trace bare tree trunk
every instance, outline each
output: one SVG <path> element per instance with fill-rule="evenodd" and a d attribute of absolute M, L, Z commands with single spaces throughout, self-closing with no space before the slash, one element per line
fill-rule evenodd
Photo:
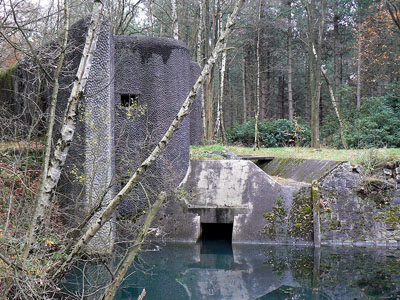
<path fill-rule="evenodd" d="M 44 179 L 42 185 L 43 186 L 39 192 L 38 198 L 30 231 L 29 230 L 25 248 L 29 248 L 36 239 L 43 228 L 44 217 L 50 208 L 51 200 L 57 186 L 74 134 L 76 126 L 78 107 L 78 103 L 81 98 L 86 85 L 100 29 L 103 6 L 102 1 L 96 1 L 93 8 L 92 18 L 88 30 L 86 41 L 81 60 L 67 105 L 67 107 L 60 132 L 61 136 L 57 141 L 54 152 Z"/>
<path fill-rule="evenodd" d="M 179 38 L 179 30 L 178 21 L 177 8 L 177 4 L 176 0 L 171 0 L 172 10 L 172 15 L 173 21 L 172 25 L 173 29 L 173 38 L 178 40 Z"/>
<path fill-rule="evenodd" d="M 321 67 L 321 71 L 324 77 L 328 87 L 332 104 L 333 107 L 335 111 L 335 113 L 338 119 L 340 131 L 341 139 L 344 149 L 348 149 L 348 147 L 344 134 L 344 128 L 343 124 L 337 105 L 337 101 L 336 101 L 334 92 L 328 78 L 326 71 L 322 65 Z"/>
<path fill-rule="evenodd" d="M 212 139 L 213 135 L 213 74 L 213 70 L 211 70 L 211 74 L 204 83 L 203 88 L 204 105 L 205 125 L 205 129 L 203 132 L 204 135 L 203 140 L 203 144 L 207 141 Z M 210 9 L 209 0 L 203 0 L 203 7 L 204 11 L 203 16 L 204 20 L 203 24 L 204 28 L 204 60 L 209 56 L 210 42 L 211 38 L 210 31 Z"/>
<path fill-rule="evenodd" d="M 62 264 L 57 270 L 53 270 L 54 272 L 53 279 L 63 275 L 70 265 L 72 260 L 93 237 L 104 224 L 109 221 L 113 213 L 124 198 L 138 183 L 148 168 L 164 153 L 165 149 L 169 143 L 182 122 L 190 112 L 191 105 L 196 98 L 196 95 L 204 81 L 209 75 L 218 58 L 219 54 L 224 50 L 224 42 L 231 32 L 238 14 L 245 1 L 246 0 L 237 0 L 232 13 L 228 18 L 225 29 L 221 34 L 212 53 L 202 71 L 201 74 L 194 85 L 178 113 L 163 137 L 156 146 L 151 153 L 137 169 L 130 178 L 126 184 L 110 202 L 101 214 L 92 224 L 75 245 L 73 249 L 65 259 Z"/>
<path fill-rule="evenodd" d="M 339 60 L 340 56 L 340 51 L 341 45 L 340 41 L 339 22 L 339 16 L 335 14 L 334 17 L 334 93 L 337 103 L 340 103 L 339 90 L 341 82 L 340 64 Z"/>
<path fill-rule="evenodd" d="M 151 1 L 148 1 L 148 6 L 150 17 L 150 23 L 151 33 L 151 37 L 154 37 L 154 23 L 153 6 L 153 0 L 149 0 Z"/>
<path fill-rule="evenodd" d="M 279 76 L 278 83 L 278 97 L 280 105 L 280 119 L 285 119 L 285 92 L 284 94 L 285 86 L 285 81 L 284 76 Z"/>
<path fill-rule="evenodd" d="M 125 275 L 139 252 L 151 225 L 154 219 L 166 198 L 166 192 L 161 192 L 157 200 L 153 205 L 148 208 L 147 215 L 145 219 L 144 223 L 140 228 L 138 235 L 134 243 L 129 247 L 117 268 L 112 281 L 103 294 L 99 299 L 102 300 L 110 300 L 114 299 L 116 293 L 118 288 L 123 280 Z"/>
<path fill-rule="evenodd" d="M 243 67 L 242 74 L 242 87 L 243 113 L 243 122 L 244 124 L 247 120 L 247 107 L 246 94 L 247 96 L 246 89 L 246 62 L 245 55 L 243 52 L 242 57 L 242 69 Z"/>
<path fill-rule="evenodd" d="M 291 1 L 292 0 L 288 1 L 289 10 L 288 25 L 288 117 L 290 121 L 293 121 L 294 115 L 293 101 L 292 80 L 292 18 Z"/>
<path fill-rule="evenodd" d="M 224 115 L 223 107 L 224 105 L 224 97 L 225 77 L 226 69 L 227 51 L 226 46 L 227 48 L 227 41 L 225 40 L 223 46 L 225 50 L 222 54 L 221 68 L 220 75 L 220 95 L 218 99 L 217 108 L 217 118 L 215 128 L 215 132 L 214 136 L 216 140 L 219 136 L 222 140 L 222 143 L 225 144 L 226 142 L 225 136 Z M 222 32 L 222 13 L 220 13 L 220 32 Z"/>
<path fill-rule="evenodd" d="M 308 0 L 304 2 L 308 18 L 307 22 L 308 24 L 308 33 L 307 31 L 309 62 L 310 91 L 311 97 L 311 129 L 312 133 L 311 142 L 311 147 L 319 149 L 320 147 L 320 135 L 319 131 L 320 115 L 320 103 L 321 81 L 321 61 L 320 54 L 325 24 L 326 0 L 320 0 L 321 6 L 318 17 L 316 14 L 315 0 Z M 314 44 L 315 46 L 316 55 L 314 55 Z M 317 33 L 315 29 L 318 29 Z"/>
<path fill-rule="evenodd" d="M 23 261 L 28 257 L 30 247 L 33 241 L 37 239 L 37 235 L 34 236 L 35 232 L 38 228 L 37 220 L 39 219 L 44 220 L 48 211 L 44 210 L 39 207 L 41 203 L 40 198 L 44 193 L 44 185 L 49 166 L 52 147 L 53 132 L 55 121 L 55 115 L 58 96 L 59 88 L 59 76 L 64 62 L 68 41 L 69 19 L 69 5 L 67 0 L 64 0 L 64 22 L 63 31 L 64 31 L 62 40 L 61 51 L 53 77 L 53 86 L 49 110 L 50 110 L 48 122 L 48 128 L 46 134 L 46 140 L 45 153 L 43 165 L 41 182 L 38 194 L 36 198 L 36 206 L 34 211 L 33 220 L 28 232 L 24 247 Z"/>
<path fill-rule="evenodd" d="M 398 28 L 400 31 L 400 9 L 390 0 L 385 0 L 387 9 L 389 12 L 392 19 L 392 20 Z"/>
<path fill-rule="evenodd" d="M 203 35 L 204 21 L 204 8 L 203 1 L 205 0 L 199 0 L 199 23 L 198 27 L 197 46 L 197 61 L 200 67 L 203 67 L 204 63 L 205 53 L 205 47 L 207 47 L 206 43 L 206 39 L 203 40 L 202 35 Z M 204 143 L 206 139 L 207 122 L 206 121 L 206 113 L 205 109 L 206 109 L 205 103 L 206 99 L 205 88 L 204 90 L 205 85 L 203 85 L 203 92 L 201 96 L 201 109 L 202 131 L 202 142 Z"/>
<path fill-rule="evenodd" d="M 356 104 L 358 110 L 361 106 L 361 68 L 362 64 L 361 53 L 362 49 L 361 48 L 361 33 L 362 29 L 361 18 L 361 1 L 358 1 L 359 14 L 358 17 L 358 37 L 357 44 L 358 42 L 357 49 L 357 78 L 356 99 Z"/>
<path fill-rule="evenodd" d="M 256 51 L 257 61 L 257 77 L 256 96 L 257 105 L 256 103 L 255 125 L 255 138 L 253 150 L 259 149 L 260 147 L 259 137 L 258 122 L 260 114 L 260 84 L 261 80 L 260 69 L 260 51 L 261 29 L 261 18 L 262 4 L 262 0 L 259 0 L 258 14 L 257 35 L 257 47 Z"/>

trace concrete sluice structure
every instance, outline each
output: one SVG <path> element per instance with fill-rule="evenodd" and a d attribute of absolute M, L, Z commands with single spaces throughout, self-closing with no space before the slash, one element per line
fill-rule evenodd
<path fill-rule="evenodd" d="M 231 226 L 232 243 L 263 243 L 313 245 L 317 232 L 322 244 L 353 245 L 398 246 L 400 242 L 400 192 L 398 188 L 386 183 L 384 193 L 363 189 L 364 182 L 359 170 L 348 163 L 319 160 L 275 159 L 254 163 L 250 160 L 225 160 L 189 161 L 189 145 L 200 144 L 201 132 L 201 103 L 199 94 L 191 113 L 178 130 L 162 156 L 147 170 L 146 175 L 119 208 L 120 222 L 140 220 L 149 203 L 154 201 L 160 192 L 177 190 L 160 211 L 153 225 L 152 240 L 196 243 L 201 237 L 204 228 L 214 226 L 216 232 L 222 230 L 222 223 Z M 84 97 L 80 107 L 76 134 L 70 150 L 59 191 L 61 202 L 76 225 L 101 200 L 104 207 L 125 184 L 130 176 L 149 154 L 167 130 L 200 73 L 199 65 L 191 61 L 188 48 L 181 42 L 173 39 L 124 36 L 115 36 L 107 24 L 103 24 L 97 45 Z M 61 83 L 57 113 L 59 119 L 63 116 L 74 75 L 79 64 L 87 23 L 82 21 L 72 26 L 70 33 L 71 42 Z M 116 239 L 117 215 L 93 239 L 88 249 L 98 253 L 111 253 Z M 19 109 L 32 106 L 28 101 L 27 93 L 36 89 L 25 81 L 27 72 L 22 64 L 15 68 L 13 78 L 15 105 Z M 314 179 L 321 190 L 317 198 L 313 197 L 309 186 Z M 50 97 L 50 90 L 47 86 L 40 94 L 41 105 Z M 316 212 L 321 225 L 316 229 L 313 222 Z"/>
<path fill-rule="evenodd" d="M 166 233 L 165 240 L 196 243 L 202 236 L 206 224 L 207 232 L 227 230 L 225 224 L 230 224 L 232 229 L 231 238 L 233 244 L 333 245 L 338 246 L 373 246 L 400 247 L 400 189 L 389 180 L 380 180 L 374 185 L 368 185 L 371 179 L 365 178 L 359 167 L 346 162 L 310 159 L 295 159 L 288 158 L 260 159 L 254 163 L 247 158 L 246 160 L 205 160 L 191 161 L 187 174 L 178 189 L 180 197 L 173 202 L 169 203 L 163 213 L 162 222 L 154 223 Z M 311 191 L 311 183 L 315 184 L 317 191 Z M 315 218 L 320 222 L 314 223 Z"/>

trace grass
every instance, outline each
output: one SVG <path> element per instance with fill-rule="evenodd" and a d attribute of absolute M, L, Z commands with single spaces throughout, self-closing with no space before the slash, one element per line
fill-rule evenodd
<path fill-rule="evenodd" d="M 359 150 L 354 149 L 350 150 L 339 150 L 326 148 L 322 148 L 319 150 L 303 147 L 292 147 L 270 148 L 262 148 L 254 151 L 253 148 L 246 147 L 228 146 L 225 147 L 219 144 L 213 145 L 191 147 L 191 159 L 204 159 L 208 153 L 215 151 L 221 151 L 225 149 L 229 150 L 237 155 L 256 155 L 260 156 L 283 157 L 311 159 L 322 159 L 342 161 L 349 161 L 353 163 L 359 163 L 359 159 L 363 157 L 372 150 L 363 149 Z M 400 160 L 400 148 L 383 148 L 379 149 L 374 149 L 381 158 L 385 160 Z"/>
<path fill-rule="evenodd" d="M 227 148 L 222 145 L 218 144 L 212 144 L 214 145 L 198 146 L 191 146 L 190 149 L 190 159 L 193 160 L 213 159 L 215 159 L 219 157 L 220 156 L 218 156 L 211 158 L 207 157 L 208 154 L 214 152 L 226 150 Z M 222 159 L 222 156 L 219 158 Z"/>

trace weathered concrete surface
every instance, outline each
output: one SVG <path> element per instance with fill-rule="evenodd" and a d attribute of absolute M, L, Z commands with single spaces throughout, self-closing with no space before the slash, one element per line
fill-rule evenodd
<path fill-rule="evenodd" d="M 296 181 L 311 183 L 314 180 L 318 180 L 335 168 L 343 162 L 337 161 L 328 160 L 310 159 L 286 158 L 275 158 L 270 162 L 268 162 L 262 165 L 261 167 L 265 172 L 271 176 L 275 176 L 292 179 Z"/>
<path fill-rule="evenodd" d="M 396 199 L 397 190 L 396 186 L 382 180 L 371 178 L 363 178 L 356 168 L 346 163 L 334 170 L 322 180 L 320 181 L 321 213 L 321 230 L 322 244 L 365 246 L 396 246 L 400 245 L 400 209 Z"/>
<path fill-rule="evenodd" d="M 232 243 L 282 243 L 309 242 L 313 239 L 311 235 L 294 234 L 292 229 L 295 225 L 291 213 L 293 206 L 293 201 L 303 188 L 308 189 L 307 185 L 302 183 L 280 184 L 250 161 L 238 160 L 217 160 L 201 161 L 190 161 L 189 170 L 178 191 L 179 199 L 168 203 L 161 213 L 155 227 L 159 226 L 167 233 L 165 239 L 170 240 L 189 241 L 193 242 L 197 241 L 201 234 L 199 230 L 201 223 L 233 223 Z"/>

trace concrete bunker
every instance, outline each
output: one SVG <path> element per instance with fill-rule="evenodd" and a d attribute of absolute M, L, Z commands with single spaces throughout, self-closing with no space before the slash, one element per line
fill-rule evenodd
<path fill-rule="evenodd" d="M 80 219 L 100 201 L 105 205 L 113 198 L 132 173 L 149 154 L 164 134 L 183 103 L 200 73 L 199 65 L 191 61 L 189 50 L 183 42 L 168 38 L 155 38 L 114 35 L 109 25 L 105 21 L 102 25 L 85 92 L 80 108 L 76 131 L 63 172 L 63 177 L 59 191 L 70 217 L 68 221 L 74 225 L 80 223 Z M 199 98 L 194 104 L 191 114 L 182 124 L 163 155 L 147 172 L 148 176 L 143 179 L 139 188 L 133 190 L 126 201 L 120 207 L 120 214 L 126 215 L 141 213 L 149 201 L 154 201 L 159 191 L 174 189 L 185 176 L 189 163 L 189 144 L 200 144 L 201 132 L 201 105 Z M 60 90 L 57 111 L 57 120 L 62 120 L 74 77 L 79 64 L 87 30 L 88 20 L 81 20 L 70 27 L 70 47 L 65 60 L 65 73 L 60 80 Z M 26 93 L 36 91 L 38 87 L 25 81 L 30 72 L 21 64 L 13 69 L 13 86 L 24 86 L 24 90 L 14 90 L 12 103 L 17 103 L 16 107 L 26 107 L 33 105 L 27 101 Z M 115 237 L 115 218 L 96 235 L 91 244 L 95 252 L 111 252 Z M 41 90 L 42 99 L 49 102 L 51 90 Z M 149 187 L 155 189 L 152 194 Z M 9 108 L 17 113 L 14 107 Z"/>

